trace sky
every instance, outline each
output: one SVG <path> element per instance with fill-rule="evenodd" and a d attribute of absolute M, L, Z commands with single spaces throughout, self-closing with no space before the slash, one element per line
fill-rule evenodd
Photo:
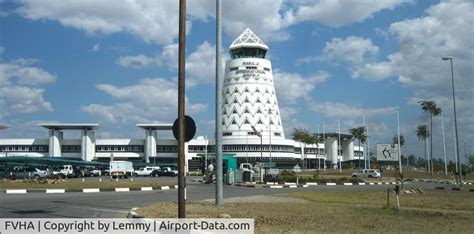
<path fill-rule="evenodd" d="M 369 131 L 370 148 L 375 148 L 376 143 L 391 143 L 393 136 L 397 134 L 397 109 L 400 114 L 400 130 L 406 141 L 401 153 L 424 157 L 423 143 L 415 134 L 416 127 L 429 122 L 429 115 L 423 113 L 418 102 L 423 100 L 434 101 L 443 111 L 447 156 L 449 160 L 454 160 L 453 121 L 453 105 L 450 62 L 441 60 L 442 56 L 452 56 L 455 86 L 460 155 L 474 151 L 474 76 L 474 1 L 360 0 L 330 0 L 326 1 L 296 0 L 253 0 L 231 1 L 223 0 L 223 60 L 229 59 L 228 48 L 234 39 L 247 27 L 254 31 L 269 47 L 268 59 L 272 62 L 274 82 L 286 137 L 291 138 L 292 129 L 299 127 L 315 132 L 332 132 L 338 131 L 338 118 L 341 122 L 341 132 L 347 132 L 351 128 L 362 126 L 364 118 Z M 141 123 L 172 123 L 177 116 L 178 1 L 174 0 L 38 0 L 0 1 L 0 123 L 11 127 L 0 132 L 1 138 L 20 138 L 47 137 L 47 131 L 36 125 L 42 122 L 82 123 L 99 123 L 102 127 L 95 132 L 97 138 L 144 138 L 144 131 L 134 125 Z M 186 55 L 186 111 L 197 123 L 197 135 L 213 138 L 215 109 L 215 0 L 193 0 L 187 2 Z M 441 117 L 433 117 L 433 156 L 444 158 Z M 167 133 L 159 133 L 162 138 L 172 137 Z"/>

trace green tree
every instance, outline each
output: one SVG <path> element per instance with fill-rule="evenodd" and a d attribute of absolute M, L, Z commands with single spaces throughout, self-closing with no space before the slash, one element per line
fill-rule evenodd
<path fill-rule="evenodd" d="M 405 140 L 403 135 L 400 135 L 400 147 L 403 147 L 405 143 Z M 398 135 L 394 135 L 393 139 L 392 137 L 393 144 L 398 144 Z"/>
<path fill-rule="evenodd" d="M 420 103 L 422 109 L 425 113 L 429 113 L 430 115 L 430 129 L 432 133 L 433 131 L 432 132 L 433 127 L 433 116 L 437 116 L 441 114 L 442 112 L 441 108 L 437 107 L 436 103 L 432 101 L 420 101 L 417 103 Z M 430 140 L 430 154 L 431 172 L 432 176 L 433 174 L 433 155 L 432 148 L 433 150 L 432 143 L 432 136 L 434 135 L 431 135 Z"/>
<path fill-rule="evenodd" d="M 408 164 L 412 166 L 416 166 L 416 157 L 412 154 L 411 153 L 408 157 Z"/>
<path fill-rule="evenodd" d="M 419 125 L 416 130 L 416 133 L 419 139 L 424 141 L 424 145 L 426 142 L 426 140 L 429 136 L 429 132 L 426 125 Z M 424 147 L 425 151 L 425 159 L 424 162 L 425 160 L 427 164 L 426 166 L 428 171 L 428 169 L 427 156 L 426 147 Z M 419 166 L 418 164 L 417 166 Z"/>
<path fill-rule="evenodd" d="M 472 154 L 467 157 L 469 165 L 470 165 L 471 171 L 474 169 L 473 166 L 474 168 L 474 155 Z"/>
<path fill-rule="evenodd" d="M 366 143 L 367 139 L 367 135 L 365 133 L 365 127 L 359 127 L 355 128 L 349 129 L 349 131 L 353 138 L 358 140 L 358 143 L 359 149 L 360 151 L 360 147 L 361 143 Z M 359 169 L 360 167 L 360 159 L 359 161 Z"/>
<path fill-rule="evenodd" d="M 319 139 L 318 138 L 318 137 L 312 134 L 306 129 L 299 128 L 295 128 L 292 134 L 293 140 L 298 141 L 300 144 L 302 158 L 304 166 L 305 169 L 306 167 L 306 160 L 305 153 L 306 145 L 309 144 L 318 144 Z"/>

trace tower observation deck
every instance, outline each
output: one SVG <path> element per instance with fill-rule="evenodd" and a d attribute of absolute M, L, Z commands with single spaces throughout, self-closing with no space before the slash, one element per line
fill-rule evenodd
<path fill-rule="evenodd" d="M 235 139 L 258 138 L 258 135 L 275 140 L 284 140 L 284 134 L 277 100 L 273 82 L 272 69 L 271 62 L 265 58 L 269 47 L 249 29 L 247 27 L 241 35 L 234 40 L 230 47 L 230 51 L 231 59 L 226 62 L 224 82 L 223 107 L 223 139 Z"/>

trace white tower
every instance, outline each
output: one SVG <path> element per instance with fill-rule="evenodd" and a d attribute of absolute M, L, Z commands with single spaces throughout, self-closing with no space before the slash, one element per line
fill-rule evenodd
<path fill-rule="evenodd" d="M 259 131 L 264 138 L 278 141 L 284 139 L 284 134 L 273 81 L 271 62 L 265 58 L 268 46 L 249 29 L 247 28 L 239 37 L 235 39 L 230 47 L 230 51 L 231 59 L 226 62 L 224 83 L 223 114 L 223 138 L 228 140 L 237 138 L 241 139 L 257 137 L 254 130 Z"/>

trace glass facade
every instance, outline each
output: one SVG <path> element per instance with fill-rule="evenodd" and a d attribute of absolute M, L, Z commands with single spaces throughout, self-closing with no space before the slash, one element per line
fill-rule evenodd
<path fill-rule="evenodd" d="M 260 58 L 264 59 L 266 54 L 266 50 L 258 48 L 238 48 L 230 51 L 230 56 L 231 54 L 232 59 L 241 58 Z"/>

